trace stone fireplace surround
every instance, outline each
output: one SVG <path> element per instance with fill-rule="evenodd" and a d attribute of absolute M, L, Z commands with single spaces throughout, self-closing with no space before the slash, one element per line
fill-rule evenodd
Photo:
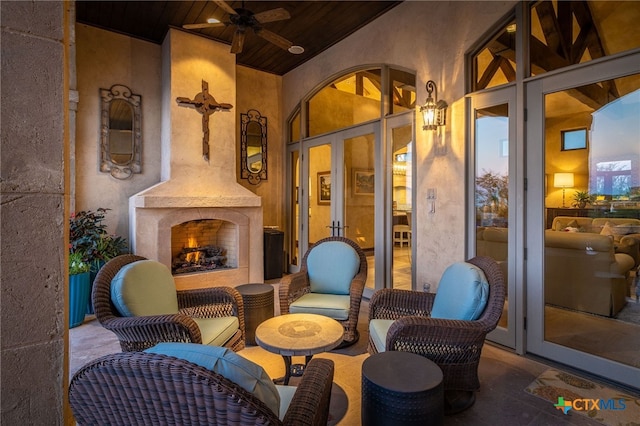
<path fill-rule="evenodd" d="M 162 47 L 162 117 L 161 140 L 162 149 L 161 168 L 161 182 L 134 195 L 129 200 L 130 239 L 134 254 L 156 260 L 171 268 L 171 228 L 188 221 L 208 219 L 217 219 L 233 223 L 237 230 L 237 268 L 175 275 L 176 286 L 179 290 L 226 285 L 230 286 L 263 281 L 263 215 L 261 198 L 237 182 L 236 171 L 237 133 L 236 120 L 238 112 L 234 110 L 216 112 L 209 116 L 209 129 L 210 159 L 204 159 L 202 153 L 202 115 L 195 110 L 178 105 L 177 97 L 192 98 L 202 90 L 202 80 L 209 82 L 209 92 L 219 102 L 236 104 L 236 72 L 235 55 L 229 53 L 228 45 L 170 28 Z"/>
<path fill-rule="evenodd" d="M 173 277 L 178 290 L 215 286 L 228 285 L 232 286 L 252 282 L 263 282 L 262 247 L 262 241 L 263 237 L 261 224 L 262 212 L 260 207 L 210 207 L 140 208 L 136 209 L 136 241 L 135 252 L 139 255 L 156 260 L 170 267 L 171 263 L 171 228 L 176 225 L 193 220 L 210 219 L 217 219 L 227 221 L 236 225 L 237 231 L 237 267 L 232 269 L 223 269 L 204 272 L 180 274 Z M 260 220 L 257 226 L 251 223 Z"/>

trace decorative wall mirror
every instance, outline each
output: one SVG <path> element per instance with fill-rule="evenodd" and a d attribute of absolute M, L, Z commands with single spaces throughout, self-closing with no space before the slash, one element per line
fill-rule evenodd
<path fill-rule="evenodd" d="M 241 178 L 246 179 L 252 184 L 256 185 L 263 180 L 267 180 L 267 118 L 262 116 L 258 111 L 252 109 L 245 114 L 241 112 Z"/>
<path fill-rule="evenodd" d="M 135 173 L 141 173 L 141 96 L 132 93 L 130 89 L 123 85 L 114 85 L 109 89 L 100 89 L 101 101 L 101 158 L 100 171 L 108 173 L 118 179 L 127 179 Z"/>

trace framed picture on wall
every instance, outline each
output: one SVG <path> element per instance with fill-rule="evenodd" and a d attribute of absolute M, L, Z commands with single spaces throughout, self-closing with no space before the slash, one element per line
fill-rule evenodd
<path fill-rule="evenodd" d="M 331 175 L 330 171 L 326 171 L 322 172 L 317 172 L 317 205 L 329 205 L 331 200 Z"/>
<path fill-rule="evenodd" d="M 561 150 L 565 151 L 583 149 L 587 148 L 587 128 L 578 128 L 580 129 L 565 130 L 561 131 Z"/>
<path fill-rule="evenodd" d="M 364 195 L 373 196 L 375 193 L 375 189 L 374 180 L 375 182 L 374 170 L 370 169 L 353 169 L 353 191 L 354 195 Z"/>

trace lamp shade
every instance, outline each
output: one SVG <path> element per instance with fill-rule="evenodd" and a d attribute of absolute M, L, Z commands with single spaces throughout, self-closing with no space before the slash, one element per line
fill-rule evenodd
<path fill-rule="evenodd" d="M 574 186 L 574 173 L 554 173 L 554 187 L 561 188 L 569 188 Z"/>

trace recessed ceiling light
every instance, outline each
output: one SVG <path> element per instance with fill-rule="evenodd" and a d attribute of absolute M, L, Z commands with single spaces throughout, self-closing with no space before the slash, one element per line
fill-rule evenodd
<path fill-rule="evenodd" d="M 301 54 L 304 52 L 304 48 L 300 46 L 294 45 L 287 50 L 291 53 L 294 54 Z"/>
<path fill-rule="evenodd" d="M 221 21 L 215 18 L 209 18 L 205 21 L 208 21 L 206 22 L 212 24 L 216 23 L 220 23 Z"/>

